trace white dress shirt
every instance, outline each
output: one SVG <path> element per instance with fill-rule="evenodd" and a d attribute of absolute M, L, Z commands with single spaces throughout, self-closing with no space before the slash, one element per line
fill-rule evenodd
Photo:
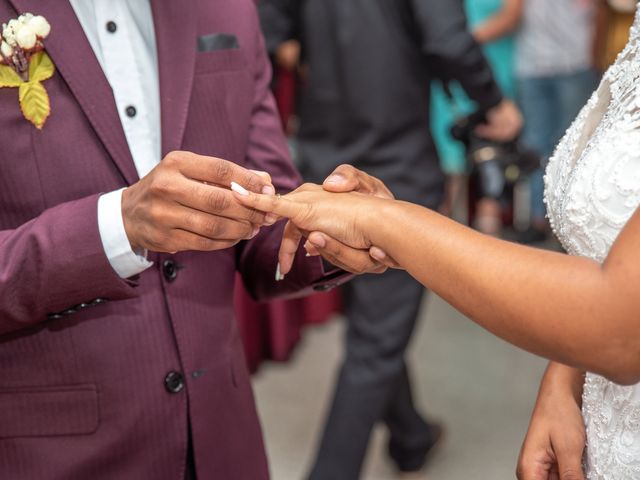
<path fill-rule="evenodd" d="M 153 19 L 149 0 L 69 0 L 113 91 L 118 112 L 139 177 L 147 175 L 161 160 L 161 136 L 159 82 L 157 52 Z M 103 247 L 111 265 L 121 278 L 128 278 L 142 272 L 152 265 L 141 252 L 137 253 L 132 250 L 124 228 L 121 206 L 122 189 L 101 196 L 98 203 L 98 224 Z"/>

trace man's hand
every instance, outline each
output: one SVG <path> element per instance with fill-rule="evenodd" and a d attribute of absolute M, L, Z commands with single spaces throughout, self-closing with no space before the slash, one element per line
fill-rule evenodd
<path fill-rule="evenodd" d="M 344 164 L 337 167 L 334 171 L 323 183 L 323 188 L 327 191 L 337 193 L 357 192 L 387 199 L 395 199 L 392 193 L 382 181 L 350 165 Z"/>
<path fill-rule="evenodd" d="M 367 273 L 382 273 L 389 268 L 399 268 L 398 264 L 383 251 L 377 247 L 373 247 L 368 251 L 353 249 L 322 233 L 315 232 L 310 235 L 305 247 L 311 255 L 320 255 L 331 263 L 347 271 L 358 274 Z M 357 192 L 387 199 L 394 199 L 393 194 L 382 181 L 350 165 L 343 164 L 337 167 L 334 171 L 323 183 L 323 188 L 327 191 L 336 193 Z"/>
<path fill-rule="evenodd" d="M 357 274 L 372 273 L 382 273 L 389 268 L 398 268 L 397 263 L 377 247 L 373 247 L 369 250 L 361 250 L 352 248 L 321 232 L 302 232 L 290 222 L 286 226 L 280 253 L 280 263 L 281 273 L 285 274 L 290 271 L 300 241 L 305 235 L 308 241 L 303 245 L 310 256 L 321 256 L 334 265 L 348 272 Z M 341 165 L 324 181 L 323 186 L 325 191 L 336 193 L 356 192 L 387 199 L 394 199 L 393 195 L 382 181 L 350 165 Z"/>
<path fill-rule="evenodd" d="M 566 382 L 558 382 L 554 380 L 552 370 L 566 370 L 570 368 L 551 364 L 545 376 L 518 462 L 517 475 L 518 480 L 585 480 L 582 468 L 582 458 L 585 447 L 586 436 L 578 395 L 566 386 Z"/>
<path fill-rule="evenodd" d="M 500 104 L 488 111 L 486 124 L 479 125 L 475 131 L 480 137 L 499 142 L 506 142 L 514 140 L 521 131 L 523 124 L 523 119 L 521 113 L 513 102 L 509 100 L 503 100 Z"/>
<path fill-rule="evenodd" d="M 273 219 L 260 212 L 240 205 L 229 190 L 230 183 L 234 181 L 250 191 L 258 193 L 274 194 L 274 188 L 265 174 L 249 171 L 231 162 L 213 157 L 202 156 L 187 152 L 172 152 L 166 156 L 158 166 L 138 182 L 125 190 L 122 197 L 122 210 L 124 226 L 133 250 L 145 249 L 160 252 L 175 252 L 189 250 L 212 251 L 231 247 L 241 240 L 253 238 L 261 226 L 273 223 Z"/>

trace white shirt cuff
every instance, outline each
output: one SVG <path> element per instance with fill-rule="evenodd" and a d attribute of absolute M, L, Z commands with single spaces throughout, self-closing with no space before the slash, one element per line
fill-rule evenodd
<path fill-rule="evenodd" d="M 141 254 L 137 253 L 132 249 L 125 230 L 122 215 L 121 202 L 124 188 L 100 196 L 98 203 L 98 221 L 99 231 L 105 253 L 112 267 L 121 278 L 125 279 L 137 275 L 154 264 L 146 259 L 146 250 Z"/>

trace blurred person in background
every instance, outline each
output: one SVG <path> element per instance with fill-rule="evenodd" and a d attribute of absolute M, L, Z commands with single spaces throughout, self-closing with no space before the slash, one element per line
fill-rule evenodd
<path fill-rule="evenodd" d="M 267 2 L 257 0 L 266 46 L 273 69 L 272 88 L 285 131 L 288 137 L 293 137 L 297 130 L 297 124 L 296 99 L 299 87 L 300 79 L 299 70 L 300 52 L 299 32 L 297 32 L 298 22 L 292 23 L 289 19 L 298 16 L 298 0 L 271 0 Z"/>
<path fill-rule="evenodd" d="M 596 86 L 597 76 L 593 66 L 594 15 L 595 0 L 526 0 L 521 26 L 517 35 L 516 60 L 516 69 L 519 104 L 525 119 L 522 142 L 538 152 L 546 162 L 558 142 Z M 541 242 L 546 238 L 549 230 L 543 198 L 543 168 L 532 175 L 530 180 L 531 210 L 530 214 L 531 220 L 529 229 L 521 234 L 520 240 L 525 243 Z"/>
<path fill-rule="evenodd" d="M 615 60 L 620 51 L 623 49 L 629 38 L 629 31 L 634 19 L 634 14 L 637 7 L 637 0 L 598 0 L 598 11 L 596 19 L 595 50 L 595 62 L 596 68 L 603 73 Z"/>
<path fill-rule="evenodd" d="M 487 115 L 488 121 L 477 132 L 497 140 L 514 138 L 522 125 L 520 115 L 513 103 L 504 99 L 481 49 L 469 31 L 461 0 L 263 0 L 259 4 L 266 43 L 281 63 L 301 51 L 303 84 L 300 102 L 300 127 L 298 140 L 303 176 L 309 181 L 321 181 L 340 164 L 352 164 L 383 179 L 397 197 L 436 209 L 443 201 L 444 179 L 430 131 L 430 83 L 436 78 L 458 81 L 464 91 Z M 389 428 L 388 452 L 400 471 L 416 471 L 422 469 L 428 454 L 441 437 L 442 427 L 425 420 L 414 404 L 405 352 L 412 335 L 425 289 L 402 270 L 389 270 L 384 275 L 357 277 L 344 291 L 347 322 L 346 353 L 338 378 L 331 407 L 310 478 L 314 480 L 353 480 L 359 477 L 372 428 L 381 421 Z M 301 48 L 292 46 L 291 40 L 300 41 Z"/>
<path fill-rule="evenodd" d="M 515 83 L 513 74 L 514 46 L 512 34 L 517 27 L 521 17 L 524 0 L 465 0 L 465 7 L 472 32 L 477 42 L 483 45 L 483 50 L 504 95 L 509 98 L 515 98 Z M 451 136 L 451 127 L 458 116 L 467 115 L 475 111 L 476 107 L 456 84 L 449 85 L 449 93 L 445 94 L 442 86 L 436 83 L 433 87 L 431 115 L 432 132 L 438 151 L 443 169 L 448 176 L 447 187 L 447 196 L 442 211 L 448 216 L 462 186 L 462 176 L 467 170 L 464 146 Z M 502 225 L 501 207 L 498 200 L 483 197 L 476 206 L 475 227 L 485 233 L 498 234 Z M 448 98 L 450 93 L 454 99 Z"/>

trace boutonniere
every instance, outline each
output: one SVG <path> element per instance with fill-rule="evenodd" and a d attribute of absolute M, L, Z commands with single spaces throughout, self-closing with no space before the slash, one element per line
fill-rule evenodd
<path fill-rule="evenodd" d="M 48 94 L 42 82 L 52 77 L 55 71 L 54 63 L 45 51 L 43 41 L 49 35 L 51 28 L 47 20 L 43 17 L 25 13 L 17 19 L 13 19 L 2 25 L 0 37 L 0 88 L 18 88 L 20 106 L 24 116 L 28 120 L 39 129 L 43 127 L 50 114 L 50 103 Z"/>

